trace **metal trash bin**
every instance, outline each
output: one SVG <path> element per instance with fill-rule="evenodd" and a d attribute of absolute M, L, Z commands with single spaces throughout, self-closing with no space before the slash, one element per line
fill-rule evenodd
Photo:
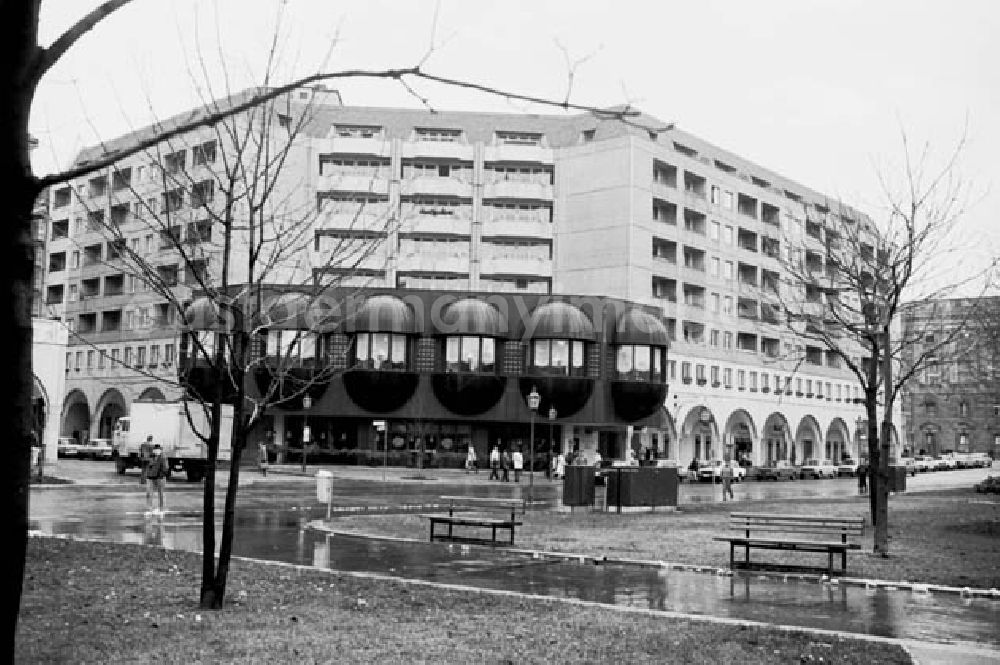
<path fill-rule="evenodd" d="M 316 485 L 316 500 L 322 502 L 329 502 L 332 492 L 332 486 L 333 480 L 332 475 L 329 471 L 323 470 L 319 470 L 315 473 Z"/>
<path fill-rule="evenodd" d="M 595 498 L 595 469 L 591 466 L 570 466 L 565 467 L 565 475 L 563 481 L 563 506 L 592 506 Z"/>
<path fill-rule="evenodd" d="M 906 465 L 893 465 L 889 467 L 888 480 L 888 488 L 890 492 L 904 492 L 906 489 Z"/>

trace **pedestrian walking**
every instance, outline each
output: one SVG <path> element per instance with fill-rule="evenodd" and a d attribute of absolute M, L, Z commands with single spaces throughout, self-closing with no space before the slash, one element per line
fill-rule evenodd
<path fill-rule="evenodd" d="M 259 469 L 262 476 L 266 477 L 269 465 L 268 456 L 267 444 L 265 439 L 261 439 L 258 445 L 258 459 Z"/>
<path fill-rule="evenodd" d="M 509 482 L 509 471 L 511 467 L 512 461 L 510 452 L 505 448 L 501 454 L 501 460 L 502 482 Z"/>
<path fill-rule="evenodd" d="M 146 484 L 147 478 L 147 468 L 153 456 L 153 451 L 154 447 L 152 435 L 148 435 L 145 441 L 140 446 L 139 457 L 140 455 L 140 480 L 141 484 Z"/>
<path fill-rule="evenodd" d="M 490 453 L 490 464 L 491 472 L 488 480 L 500 480 L 499 472 L 500 464 L 500 458 L 501 458 L 498 446 L 494 445 Z"/>
<path fill-rule="evenodd" d="M 519 483 L 524 461 L 523 459 L 523 455 L 519 447 L 512 455 L 512 464 L 516 483 Z"/>
<path fill-rule="evenodd" d="M 693 481 L 697 481 L 697 474 L 699 466 L 696 458 L 692 458 L 692 459 L 688 467 L 688 472 L 689 480 Z"/>
<path fill-rule="evenodd" d="M 566 459 L 561 451 L 554 459 L 554 476 L 556 479 L 560 479 L 564 478 L 565 474 Z"/>
<path fill-rule="evenodd" d="M 163 490 L 169 470 L 168 462 L 162 454 L 161 446 L 157 444 L 152 447 L 152 456 L 146 468 L 146 495 L 147 509 L 146 514 L 162 515 L 164 511 L 164 495 Z M 152 506 L 152 494 L 154 490 L 158 493 L 158 509 L 154 510 Z"/>
<path fill-rule="evenodd" d="M 857 471 L 858 488 L 859 494 L 865 494 L 867 491 L 867 484 L 868 466 L 866 462 L 862 461 L 859 465 Z"/>
<path fill-rule="evenodd" d="M 467 455 L 465 465 L 466 470 L 467 474 L 470 470 L 474 470 L 477 475 L 478 473 L 477 457 L 474 446 L 471 443 L 468 447 Z"/>
<path fill-rule="evenodd" d="M 731 461 L 723 461 L 722 467 L 720 472 L 722 483 L 722 497 L 723 501 L 727 501 L 727 493 L 730 499 L 734 499 L 732 484 L 734 472 Z"/>

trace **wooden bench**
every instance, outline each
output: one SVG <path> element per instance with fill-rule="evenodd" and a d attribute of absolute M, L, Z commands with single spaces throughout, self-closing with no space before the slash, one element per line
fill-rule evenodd
<path fill-rule="evenodd" d="M 524 523 L 516 518 L 518 513 L 525 515 L 526 503 L 523 499 L 496 498 L 488 497 L 442 496 L 442 500 L 447 501 L 449 505 L 447 514 L 427 514 L 423 516 L 430 521 L 430 541 L 441 540 L 460 542 L 480 543 L 498 545 L 497 530 L 507 530 L 509 534 L 508 544 L 514 545 L 515 528 Z M 491 529 L 491 538 L 462 536 L 454 535 L 455 526 Z M 465 512 L 478 509 L 493 509 L 493 514 L 473 513 Z M 436 532 L 435 525 L 447 525 L 447 533 Z M 497 511 L 504 510 L 502 517 Z"/>
<path fill-rule="evenodd" d="M 730 543 L 730 565 L 732 569 L 810 570 L 826 570 L 829 575 L 846 573 L 847 550 L 860 549 L 860 544 L 848 542 L 848 536 L 860 537 L 864 530 L 864 518 L 841 518 L 775 514 L 731 513 L 730 518 L 730 528 L 744 532 L 742 536 L 718 536 L 713 539 Z M 827 567 L 759 563 L 755 564 L 750 561 L 750 549 L 763 549 L 826 553 L 829 557 Z M 828 536 L 826 540 L 808 540 L 796 537 L 805 534 Z M 744 561 L 735 561 L 735 551 L 737 547 L 745 549 Z M 834 554 L 841 554 L 841 566 L 839 570 L 834 569 Z M 755 534 L 780 534 L 780 536 L 761 537 Z M 831 539 L 839 535 L 839 541 Z"/>

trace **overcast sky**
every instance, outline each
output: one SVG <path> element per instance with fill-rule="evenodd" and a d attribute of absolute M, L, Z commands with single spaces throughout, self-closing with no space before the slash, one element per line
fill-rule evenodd
<path fill-rule="evenodd" d="M 35 154 L 36 172 L 45 173 L 66 165 L 80 148 L 194 106 L 205 87 L 204 61 L 214 93 L 226 90 L 219 62 L 224 58 L 232 90 L 258 83 L 279 8 L 283 7 L 281 76 L 325 70 L 411 66 L 425 56 L 433 36 L 438 45 L 424 65 L 429 71 L 547 97 L 561 98 L 567 90 L 567 60 L 586 59 L 575 71 L 572 100 L 597 107 L 629 102 L 649 113 L 800 182 L 877 215 L 881 200 L 875 168 L 893 169 L 901 159 L 900 130 L 905 129 L 916 145 L 926 140 L 940 157 L 953 148 L 967 125 L 968 143 L 959 168 L 975 187 L 963 234 L 976 242 L 965 263 L 978 266 L 1000 252 L 1000 67 L 1000 3 L 993 0 L 846 0 L 554 1 L 473 2 L 468 0 L 335 2 L 328 0 L 135 0 L 82 40 L 42 82 L 33 110 L 32 131 L 41 143 Z M 348 105 L 419 107 L 419 100 L 395 83 L 356 81 L 334 83 Z M 526 111 L 497 98 L 426 86 L 420 90 L 438 109 Z M 41 39 L 47 43 L 97 1 L 44 0 Z"/>

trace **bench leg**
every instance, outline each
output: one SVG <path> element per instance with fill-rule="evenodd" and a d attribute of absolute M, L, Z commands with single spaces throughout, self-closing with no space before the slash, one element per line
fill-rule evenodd
<path fill-rule="evenodd" d="M 451 540 L 453 539 L 453 525 L 450 521 L 448 524 L 448 539 Z"/>
<path fill-rule="evenodd" d="M 514 544 L 514 537 L 515 527 L 511 524 L 510 531 L 510 538 L 509 543 L 512 547 Z"/>
<path fill-rule="evenodd" d="M 730 566 L 731 570 L 735 568 L 734 547 L 734 543 L 730 542 Z"/>
<path fill-rule="evenodd" d="M 748 543 L 745 547 L 745 560 L 746 568 L 749 569 L 750 557 L 750 547 Z"/>
<path fill-rule="evenodd" d="M 430 542 L 434 542 L 434 532 L 435 522 L 432 520 L 430 523 Z"/>
<path fill-rule="evenodd" d="M 496 535 L 496 526 L 492 526 L 492 544 L 495 545 L 497 544 Z"/>
<path fill-rule="evenodd" d="M 842 574 L 846 575 L 846 559 L 847 555 L 846 550 L 842 550 Z"/>
<path fill-rule="evenodd" d="M 828 552 L 829 557 L 828 564 L 828 575 L 832 576 L 833 572 L 833 559 L 834 553 L 832 550 Z"/>

